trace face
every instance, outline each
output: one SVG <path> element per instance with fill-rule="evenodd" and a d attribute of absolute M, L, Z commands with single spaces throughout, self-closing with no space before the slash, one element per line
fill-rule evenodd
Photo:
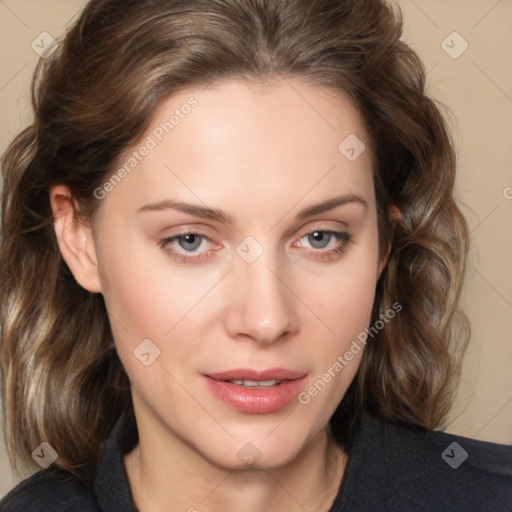
<path fill-rule="evenodd" d="M 119 355 L 130 378 L 138 425 L 189 450 L 198 457 L 228 468 L 237 468 L 248 462 L 263 468 L 278 467 L 291 461 L 325 432 L 329 419 L 356 373 L 364 346 L 353 342 L 368 325 L 380 269 L 376 211 L 369 144 L 358 112 L 343 93 L 283 80 L 266 86 L 234 81 L 202 89 L 190 89 L 168 99 L 159 108 L 146 134 L 119 162 L 117 175 L 97 194 L 103 198 L 93 227 L 99 275 Z"/>

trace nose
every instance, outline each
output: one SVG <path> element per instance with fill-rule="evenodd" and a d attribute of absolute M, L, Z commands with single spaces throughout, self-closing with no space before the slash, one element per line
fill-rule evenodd
<path fill-rule="evenodd" d="M 296 309 L 297 299 L 292 291 L 292 285 L 283 273 L 278 272 L 277 264 L 262 256 L 258 260 L 250 264 L 240 259 L 230 276 L 231 282 L 230 290 L 232 294 L 229 304 L 229 311 L 227 315 L 226 326 L 231 337 L 241 339 L 250 339 L 262 345 L 268 345 L 297 332 L 299 327 L 299 320 Z"/>

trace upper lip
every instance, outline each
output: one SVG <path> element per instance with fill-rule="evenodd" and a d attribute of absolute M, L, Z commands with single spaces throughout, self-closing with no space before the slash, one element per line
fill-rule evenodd
<path fill-rule="evenodd" d="M 279 381 L 299 379 L 307 375 L 306 373 L 292 370 L 279 368 L 263 370 L 258 370 L 246 368 L 242 368 L 240 369 L 235 369 L 222 372 L 210 373 L 206 374 L 207 376 L 216 380 L 224 381 L 233 380 L 244 380 L 263 381 L 274 380 Z"/>

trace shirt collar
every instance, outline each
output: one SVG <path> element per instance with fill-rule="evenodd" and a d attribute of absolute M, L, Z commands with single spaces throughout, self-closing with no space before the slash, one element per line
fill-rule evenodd
<path fill-rule="evenodd" d="M 128 454 L 138 443 L 138 431 L 134 413 L 132 409 L 122 415 L 108 437 L 102 444 L 100 449 L 94 482 L 94 490 L 99 507 L 102 512 L 138 512 L 133 499 L 124 462 L 124 455 Z M 337 511 L 341 504 L 342 490 L 348 477 L 347 473 L 340 487 L 334 503 L 331 512 Z M 346 474 L 349 468 L 347 466 Z"/>
<path fill-rule="evenodd" d="M 130 452 L 136 445 L 138 441 L 138 431 L 133 410 L 122 415 L 109 436 L 102 444 L 99 455 L 94 482 L 94 489 L 99 507 L 104 512 L 137 512 L 130 488 L 129 482 L 124 463 L 124 455 Z"/>

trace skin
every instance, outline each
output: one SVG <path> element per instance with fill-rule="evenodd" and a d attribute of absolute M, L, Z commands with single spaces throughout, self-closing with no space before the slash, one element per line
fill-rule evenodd
<path fill-rule="evenodd" d="M 328 421 L 358 370 L 362 350 L 306 406 L 295 400 L 281 410 L 266 414 L 240 413 L 217 399 L 204 384 L 201 374 L 239 368 L 286 368 L 307 373 L 305 391 L 325 373 L 369 324 L 376 284 L 385 261 L 379 259 L 377 223 L 370 150 L 351 162 L 337 148 L 349 134 L 354 134 L 370 148 L 359 113 L 345 94 L 288 80 L 265 85 L 233 80 L 204 89 L 189 89 L 161 103 L 147 133 L 127 154 L 135 149 L 193 95 L 199 104 L 117 185 L 105 196 L 91 225 L 85 225 L 73 217 L 71 193 L 64 185 L 51 189 L 56 233 L 63 256 L 78 282 L 87 290 L 104 294 L 118 352 L 130 379 L 140 439 L 139 445 L 124 459 L 136 504 L 142 512 L 175 511 L 327 511 L 334 500 L 348 457 L 329 439 Z M 222 210 L 232 217 L 232 225 L 167 208 L 140 212 L 140 207 L 171 199 Z M 354 201 L 300 220 L 296 216 L 304 209 L 343 195 L 358 196 L 366 205 Z M 147 338 L 160 350 L 160 355 L 149 367 L 142 364 L 133 351 Z M 250 235 L 264 251 L 255 261 L 248 264 L 235 250 Z M 262 456 L 249 468 L 236 455 L 250 441 Z M 189 232 L 205 235 L 196 250 L 182 239 L 161 243 L 165 239 Z M 201 254 L 202 260 L 179 261 L 170 251 L 191 256 Z M 330 230 L 351 235 L 348 243 L 324 233 Z M 324 231 L 319 243 L 307 235 L 316 231 Z M 342 254 L 332 251 L 344 245 Z"/>

